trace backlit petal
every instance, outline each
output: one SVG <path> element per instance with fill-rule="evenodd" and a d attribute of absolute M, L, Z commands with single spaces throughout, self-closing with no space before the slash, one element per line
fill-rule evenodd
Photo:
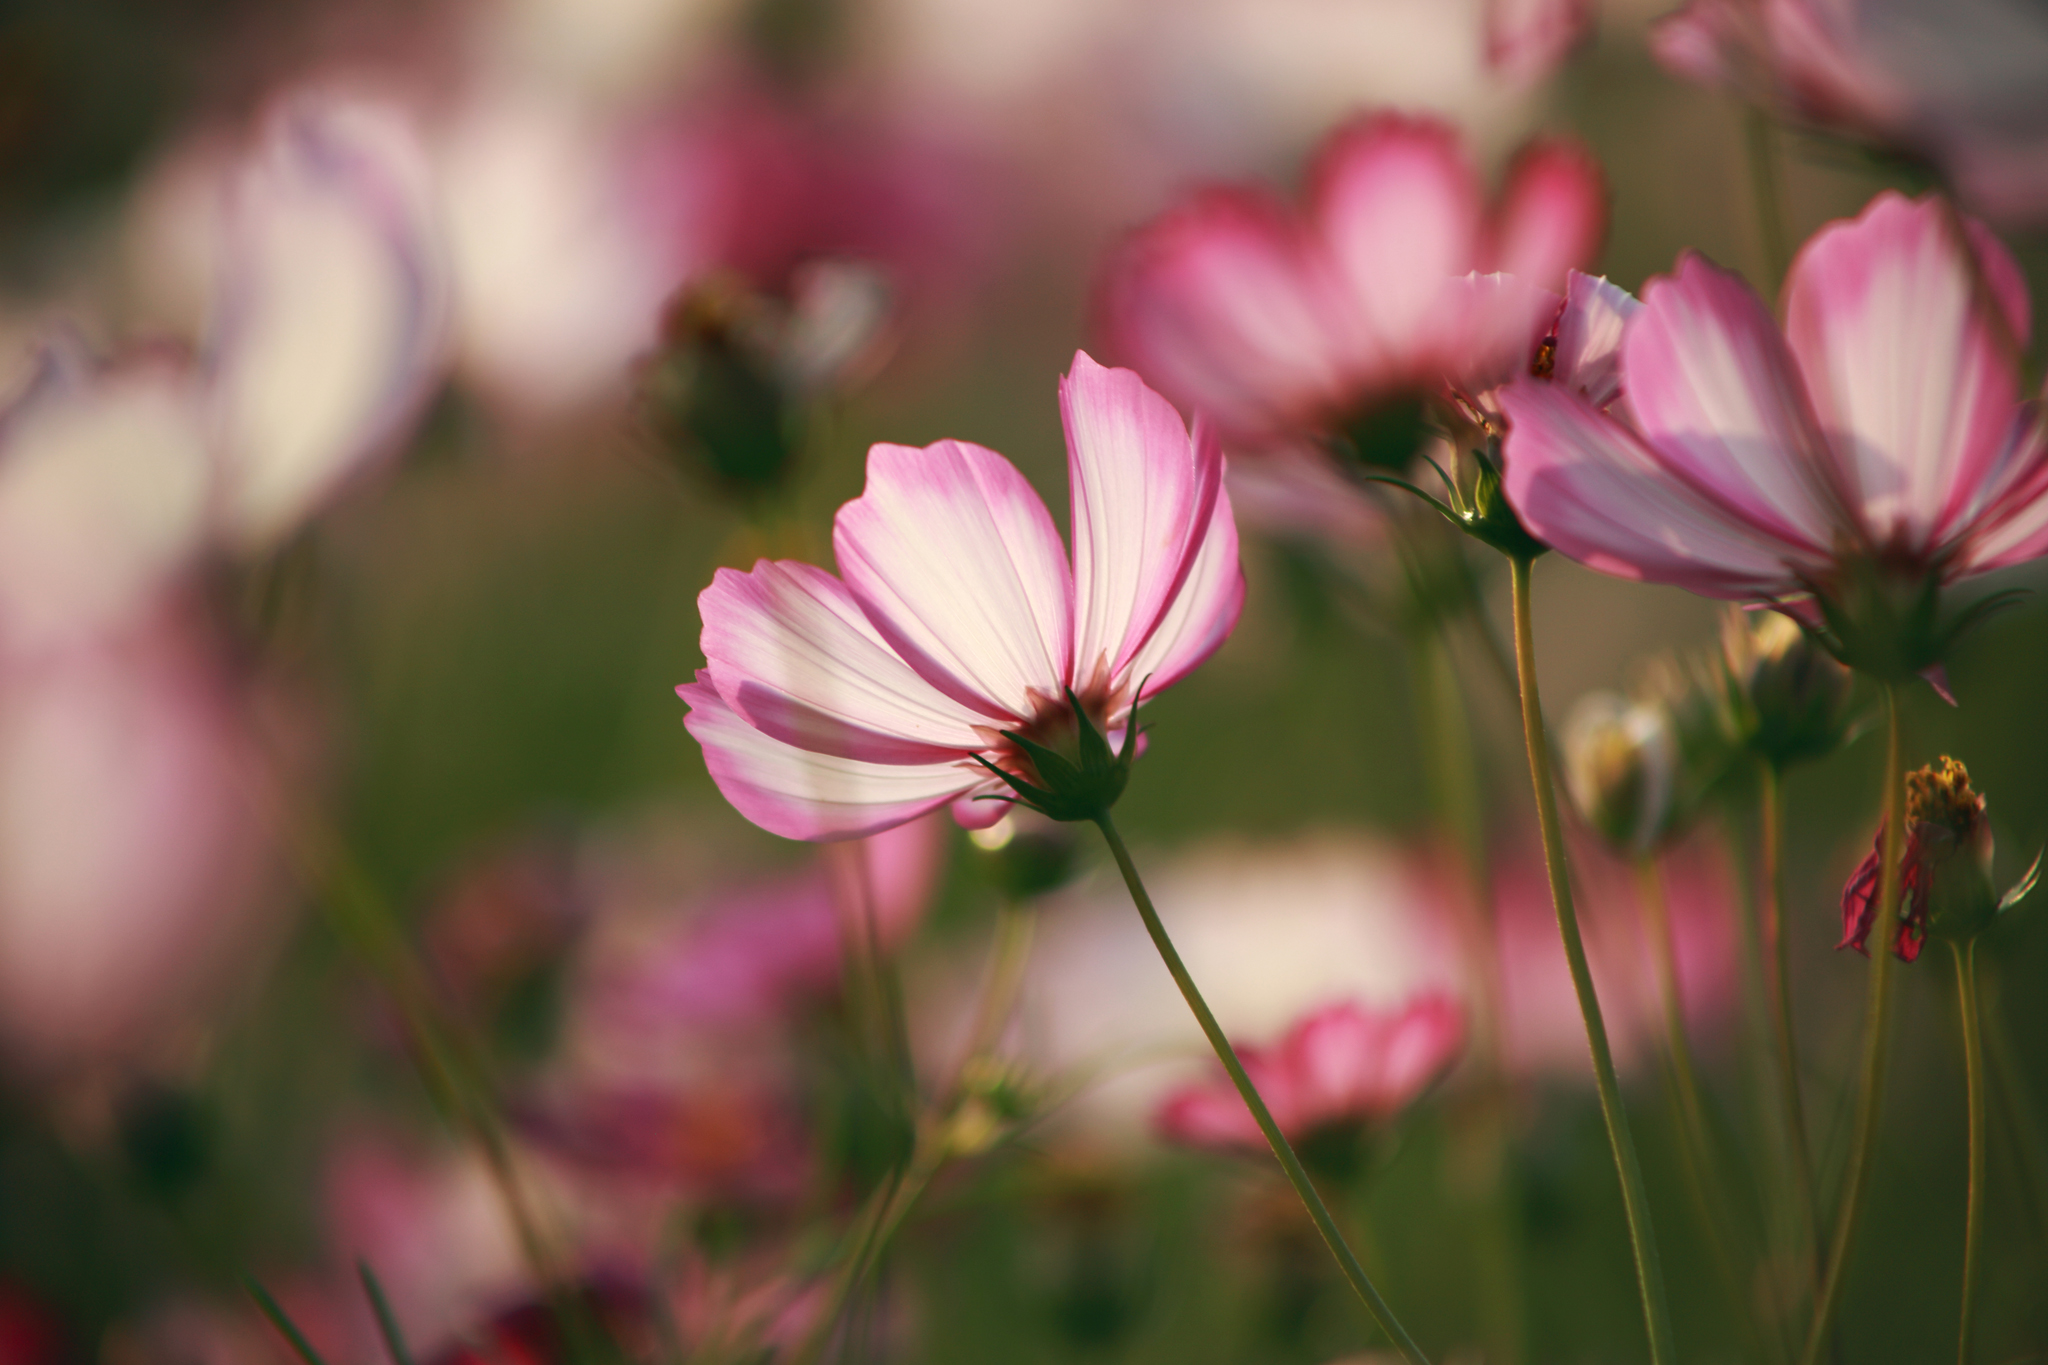
<path fill-rule="evenodd" d="M 1607 408 L 1621 395 L 1621 343 L 1625 325 L 1641 306 L 1638 300 L 1603 277 L 1593 277 L 1572 270 L 1568 280 L 1565 306 L 1558 318 L 1552 380 L 1583 394 L 1596 407 Z"/>
<path fill-rule="evenodd" d="M 1327 281 L 1318 282 L 1312 258 L 1286 208 L 1261 193 L 1210 189 L 1133 235 L 1117 252 L 1104 276 L 1100 321 L 1112 351 L 1183 408 L 1210 413 L 1237 439 L 1271 438 L 1333 401 L 1343 374 L 1334 346 Z"/>
<path fill-rule="evenodd" d="M 1239 557 L 1239 539 L 1227 489 L 1218 489 L 1206 529 L 1181 585 L 1155 629 L 1124 670 L 1117 683 L 1143 684 L 1148 698 L 1177 682 L 1208 658 L 1231 634 L 1242 610 L 1245 588 Z M 1214 439 L 1199 420 L 1195 436 L 1198 448 Z"/>
<path fill-rule="evenodd" d="M 1607 227 L 1607 189 L 1599 165 L 1582 146 L 1558 140 L 1537 140 L 1519 153 L 1510 169 L 1497 214 L 1492 253 L 1487 268 L 1512 274 L 1544 289 L 1556 291 L 1564 288 L 1568 271 L 1590 265 L 1600 249 Z"/>
<path fill-rule="evenodd" d="M 1860 516 L 1873 539 L 1881 545 L 1900 543 L 1923 556 L 1979 514 L 2010 443 L 2019 382 L 2008 322 L 1962 239 L 1959 219 L 1932 197 L 1915 202 L 1886 192 L 1855 221 L 1832 224 L 1808 242 L 1792 268 L 1787 287 L 1787 335 Z"/>
<path fill-rule="evenodd" d="M 882 764 L 803 750 L 766 735 L 722 700 L 707 671 L 695 683 L 678 686 L 677 692 L 691 708 L 684 723 L 703 749 L 708 770 L 723 795 L 743 816 L 773 833 L 793 839 L 822 840 L 869 835 L 903 823 L 944 804 L 981 779 L 958 763 Z"/>
<path fill-rule="evenodd" d="M 1500 401 L 1510 423 L 1505 448 L 1505 485 L 1511 502 L 1526 526 L 1544 542 L 1594 569 L 1628 579 L 1673 584 L 1709 596 L 1728 598 L 1776 596 L 1798 589 L 1794 566 L 1817 572 L 1822 560 L 1805 546 L 1777 539 L 1695 484 L 1625 426 L 1597 411 L 1582 397 L 1550 382 L 1525 378 L 1500 391 Z"/>
<path fill-rule="evenodd" d="M 1074 550 L 1075 671 L 1077 688 L 1086 691 L 1113 678 L 1150 637 L 1184 583 L 1221 486 L 1222 457 L 1213 440 L 1197 451 L 1177 411 L 1129 370 L 1105 368 L 1079 352 L 1060 384 L 1060 403 L 1069 454 Z"/>
<path fill-rule="evenodd" d="M 1825 444 L 1814 423 L 1800 374 L 1771 315 L 1741 279 L 1689 252 L 1681 257 L 1676 275 L 1651 281 L 1623 339 L 1622 371 L 1629 409 L 1643 434 L 1687 481 L 1704 489 L 1762 535 L 1815 549 L 1832 546 L 1841 518 L 1827 484 Z"/>
<path fill-rule="evenodd" d="M 1070 677 L 1072 585 L 1064 549 L 1042 501 L 1010 463 L 993 451 L 961 441 L 942 441 L 922 449 L 877 443 L 870 451 L 864 495 L 842 507 L 835 521 L 834 548 L 843 577 L 882 637 L 931 684 L 964 706 L 984 714 L 1028 720 L 1043 700 L 1055 699 Z"/>
<path fill-rule="evenodd" d="M 1435 335 L 1437 303 L 1446 279 L 1469 273 L 1480 264 L 1481 189 L 1452 126 L 1435 121 L 1381 114 L 1339 131 L 1327 142 L 1313 174 L 1312 217 L 1325 245 L 1340 269 L 1364 328 L 1362 362 L 1370 366 L 1405 357 Z"/>
<path fill-rule="evenodd" d="M 822 570 L 803 563 L 761 561 L 750 574 L 722 568 L 699 599 L 707 671 L 727 704 L 769 735 L 806 750 L 883 763 L 946 762 L 985 746 L 972 726 L 990 723 L 937 692 L 886 645 L 843 584 Z"/>

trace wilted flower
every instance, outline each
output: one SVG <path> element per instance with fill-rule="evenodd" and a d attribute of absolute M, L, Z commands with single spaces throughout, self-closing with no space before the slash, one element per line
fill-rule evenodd
<path fill-rule="evenodd" d="M 1851 674 L 1810 640 L 1794 620 L 1781 613 L 1730 608 L 1724 616 L 1722 627 L 1723 716 L 1736 743 L 1777 768 L 1826 755 L 1843 741 L 1848 722 Z"/>
<path fill-rule="evenodd" d="M 1992 884 L 1993 841 L 1982 795 L 1973 790 L 1965 766 L 1946 755 L 1936 763 L 1906 774 L 1906 837 L 1902 854 L 1900 905 L 1893 951 L 1903 962 L 1917 959 L 1928 937 L 1960 941 L 1972 938 L 2033 888 L 2034 870 L 2001 897 Z M 1842 894 L 1843 937 L 1837 948 L 1852 947 L 1867 954 L 1867 941 L 1875 923 L 1885 832 L 1880 826 L 1872 851 L 1856 868 Z"/>
<path fill-rule="evenodd" d="M 2037 6 L 2014 0 L 1955 5 L 1919 0 L 1693 0 L 1652 28 L 1651 51 L 1669 71 L 1702 85 L 1727 89 L 1795 122 L 1869 142 L 1888 152 L 1936 165 L 1959 195 L 1992 217 L 2031 222 L 2048 212 L 2048 113 L 2039 97 L 2040 71 L 2048 53 L 2048 28 Z"/>
<path fill-rule="evenodd" d="M 1951 638 L 1980 613 L 1936 621 L 1941 586 L 2048 552 L 2048 461 L 2035 408 L 2020 401 L 2017 350 L 2027 339 L 2028 301 L 2018 267 L 1982 226 L 1958 219 L 1938 201 L 1883 194 L 1855 221 L 1830 225 L 1807 244 L 1789 275 L 1784 333 L 1746 284 L 1688 252 L 1674 277 L 1652 281 L 1621 342 L 1627 422 L 1568 389 L 1527 377 L 1505 387 L 1507 494 L 1534 534 L 1587 566 L 1621 577 L 1674 584 L 1709 596 L 1782 602 L 1811 595 L 1814 624 L 1844 663 L 1896 680 L 1935 666 Z"/>
<path fill-rule="evenodd" d="M 1126 727 L 1140 687 L 1154 694 L 1187 674 L 1220 644 L 1236 621 L 1243 590 L 1221 452 L 1201 422 L 1191 436 L 1171 407 L 1128 371 L 1106 369 L 1080 354 L 1060 387 L 1073 491 L 1074 560 L 1071 571 L 1049 514 L 1015 469 L 994 451 L 952 440 L 921 449 L 877 444 L 870 452 L 866 493 L 840 509 L 833 538 L 843 580 L 803 563 L 761 561 L 748 575 L 722 569 L 700 598 L 708 667 L 677 691 L 692 707 L 687 721 L 723 794 L 750 820 L 786 837 L 823 839 L 878 832 L 950 801 L 963 825 L 985 825 L 1000 817 L 1005 785 L 984 763 L 1029 782 L 1052 780 L 1030 748 Z"/>
<path fill-rule="evenodd" d="M 1463 1048 L 1466 1026 L 1464 1009 L 1448 995 L 1428 992 L 1387 1011 L 1349 1000 L 1317 1009 L 1296 1022 L 1277 1045 L 1269 1050 L 1239 1044 L 1238 1056 L 1283 1132 L 1297 1144 L 1334 1129 L 1358 1129 L 1386 1122 L 1410 1104 L 1451 1066 Z M 1264 1151 L 1267 1145 L 1243 1100 L 1224 1078 L 1177 1089 L 1162 1102 L 1155 1116 L 1155 1127 L 1167 1139 L 1192 1145 Z"/>
<path fill-rule="evenodd" d="M 1113 347 L 1178 404 L 1214 415 L 1232 440 L 1265 445 L 1302 437 L 1346 436 L 1369 461 L 1404 465 L 1422 433 L 1413 403 L 1452 386 L 1476 394 L 1525 366 L 1554 314 L 1567 269 L 1588 262 L 1605 230 L 1604 186 L 1585 153 L 1559 142 L 1532 143 L 1515 162 L 1498 205 L 1490 212 L 1454 128 L 1431 120 L 1380 114 L 1339 128 L 1321 149 L 1300 216 L 1258 188 L 1209 189 L 1139 230 L 1111 261 L 1102 296 L 1103 325 Z"/>

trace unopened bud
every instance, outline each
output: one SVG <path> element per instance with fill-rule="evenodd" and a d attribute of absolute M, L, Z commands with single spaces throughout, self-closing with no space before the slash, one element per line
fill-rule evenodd
<path fill-rule="evenodd" d="M 1963 941 L 1974 937 L 1991 923 L 2000 905 L 1992 879 L 1994 845 L 1982 795 L 1972 789 L 1965 765 L 1944 755 L 1939 762 L 1907 774 L 1907 816 L 1912 858 L 1918 864 L 1909 875 L 1922 899 L 1927 934 L 1940 940 Z"/>
<path fill-rule="evenodd" d="M 1605 691 L 1587 694 L 1574 706 L 1564 729 L 1564 758 L 1567 789 L 1586 821 L 1615 847 L 1635 854 L 1647 851 L 1671 828 L 1679 754 L 1668 711 L 1660 705 L 1632 701 L 1617 693 Z"/>
<path fill-rule="evenodd" d="M 771 354 L 762 353 L 754 334 L 759 303 L 736 287 L 713 282 L 688 287 L 672 302 L 664 318 L 661 345 L 642 373 L 641 399 L 648 426 L 670 456 L 740 496 L 758 496 L 782 483 L 794 459 L 798 416 Z"/>
<path fill-rule="evenodd" d="M 1736 743 L 1776 767 L 1824 756 L 1840 745 L 1846 732 L 1851 683 L 1850 672 L 1813 642 L 1794 620 L 1776 611 L 1746 611 L 1732 607 L 1723 621 L 1722 640 L 1725 688 L 1723 717 Z"/>

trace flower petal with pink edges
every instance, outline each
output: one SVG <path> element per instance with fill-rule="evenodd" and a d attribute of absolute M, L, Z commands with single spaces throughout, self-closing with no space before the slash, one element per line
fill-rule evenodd
<path fill-rule="evenodd" d="M 984 781 L 960 763 L 882 764 L 802 750 L 762 732 L 723 701 L 706 671 L 694 683 L 677 687 L 678 694 L 691 708 L 684 723 L 702 747 L 710 773 L 725 798 L 749 820 L 782 837 L 811 840 L 843 838 L 876 833 L 943 805 Z"/>
<path fill-rule="evenodd" d="M 1312 175 L 1311 214 L 1321 239 L 1348 284 L 1351 303 L 1361 316 L 1358 363 L 1368 371 L 1405 356 L 1437 335 L 1439 299 L 1445 280 L 1470 273 L 1480 262 L 1482 202 L 1477 176 L 1465 156 L 1456 129 L 1439 121 L 1380 114 L 1338 131 L 1324 146 Z"/>
<path fill-rule="evenodd" d="M 1607 230 L 1607 186 L 1599 165 L 1583 147 L 1558 139 L 1535 140 L 1515 156 L 1496 213 L 1487 267 L 1516 276 L 1552 292 L 1564 288 L 1569 270 L 1589 264 L 1599 252 Z"/>
<path fill-rule="evenodd" d="M 864 495 L 842 507 L 835 520 L 834 549 L 843 578 L 882 637 L 933 686 L 964 706 L 986 715 L 1027 720 L 1071 679 L 1073 584 L 1064 549 L 1042 501 L 1006 458 L 982 447 L 949 439 L 921 449 L 877 443 L 870 451 Z"/>
<path fill-rule="evenodd" d="M 1786 333 L 1854 506 L 1875 545 L 1905 547 L 1923 558 L 1979 515 L 2000 461 L 2009 454 L 2018 382 L 2010 329 L 1983 280 L 2017 273 L 1994 240 L 1984 250 L 2004 266 L 1978 271 L 1953 213 L 1933 198 L 1911 201 L 1887 191 L 1852 222 L 1831 224 L 1807 243 L 1789 273 L 1786 296 Z"/>
<path fill-rule="evenodd" d="M 1182 584 L 1153 631 L 1115 684 L 1142 685 L 1148 698 L 1173 685 L 1206 660 L 1227 639 L 1239 619 L 1245 594 L 1235 519 L 1227 490 L 1218 488 L 1208 525 Z M 1209 437 L 1198 420 L 1196 442 L 1199 447 Z M 1138 751 L 1142 754 L 1145 742 L 1141 734 Z"/>
<path fill-rule="evenodd" d="M 228 538 L 250 547 L 269 545 L 288 533 L 360 463 L 389 447 L 441 374 L 446 316 L 444 276 L 425 208 L 423 154 L 409 125 L 394 110 L 331 98 L 305 100 L 280 110 L 231 192 L 220 302 L 210 345 L 216 413 L 227 469 L 220 512 Z"/>
<path fill-rule="evenodd" d="M 1630 414 L 1651 445 L 1658 448 L 1669 471 L 1711 497 L 1763 535 L 1823 555 L 1844 523 L 1836 491 L 1825 487 L 1825 443 L 1814 421 L 1798 369 L 1769 311 L 1740 278 L 1687 251 L 1673 276 L 1651 280 L 1623 339 L 1622 366 Z"/>
<path fill-rule="evenodd" d="M 1469 394 L 1484 393 L 1527 371 L 1562 304 L 1560 297 L 1513 275 L 1471 274 L 1446 282 L 1438 304 L 1441 333 L 1446 342 L 1446 379 Z"/>
<path fill-rule="evenodd" d="M 1140 230 L 1122 245 L 1105 273 L 1101 304 L 1103 329 L 1115 353 L 1181 406 L 1207 412 L 1237 438 L 1268 437 L 1311 415 L 1339 394 L 1343 373 L 1327 301 L 1334 294 L 1285 207 L 1256 192 L 1212 189 Z"/>
<path fill-rule="evenodd" d="M 707 671 L 727 704 L 769 735 L 804 749 L 877 763 L 949 762 L 984 746 L 974 727 L 991 722 L 938 692 L 887 646 L 845 586 L 823 570 L 798 562 L 761 561 L 750 574 L 722 568 L 699 598 Z"/>
<path fill-rule="evenodd" d="M 1603 277 L 1593 277 L 1574 270 L 1569 276 L 1564 307 L 1557 319 L 1552 381 L 1582 393 L 1595 408 L 1607 409 L 1621 394 L 1620 352 L 1626 323 L 1642 307 L 1638 300 Z"/>
<path fill-rule="evenodd" d="M 1735 599 L 1780 596 L 1800 589 L 1796 571 L 1819 572 L 1826 557 L 1807 545 L 1780 540 L 1697 486 L 1631 430 L 1597 410 L 1580 395 L 1543 380 L 1521 379 L 1498 392 L 1509 425 L 1504 454 L 1506 492 L 1530 532 L 1568 556 L 1602 572 L 1627 579 L 1672 584 L 1709 596 Z"/>
<path fill-rule="evenodd" d="M 1221 487 L 1223 459 L 1214 437 L 1196 445 L 1175 409 L 1129 370 L 1104 368 L 1079 351 L 1060 386 L 1060 404 L 1069 455 L 1074 563 L 1074 686 L 1086 696 L 1107 687 L 1153 635 L 1163 614 L 1174 604 L 1203 543 Z"/>

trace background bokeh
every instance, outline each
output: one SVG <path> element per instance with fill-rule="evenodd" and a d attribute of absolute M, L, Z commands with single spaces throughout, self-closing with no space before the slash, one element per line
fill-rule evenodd
<path fill-rule="evenodd" d="M 1289 190 L 1321 134 L 1360 108 L 1431 110 L 1461 125 L 1490 174 L 1536 129 L 1583 139 L 1607 170 L 1613 221 L 1599 268 L 1631 290 L 1689 248 L 1764 279 L 1741 104 L 1672 79 L 1645 46 L 1655 0 L 1601 4 L 1589 38 L 1552 73 L 1523 78 L 1487 65 L 1482 6 L 1433 0 L 470 0 L 15 0 L 0 10 L 0 367 L 15 390 L 53 328 L 75 329 L 96 352 L 205 347 L 214 171 L 292 91 L 342 91 L 413 119 L 449 293 L 446 360 L 395 445 L 261 560 L 194 570 L 187 649 L 258 757 L 236 766 L 259 851 L 161 938 L 117 919 L 7 929 L 9 1066 L 0 1084 L 0 1362 L 258 1362 L 288 1358 L 240 1286 L 262 1277 L 339 1364 L 372 1358 L 351 1265 L 368 1253 L 428 1355 L 533 1290 L 467 1143 L 415 1068 L 398 1010 L 333 908 L 340 880 L 388 907 L 440 992 L 481 1037 L 519 1142 L 543 1149 L 547 1107 L 607 1066 L 592 967 L 768 877 L 806 875 L 820 855 L 749 826 L 714 789 L 672 690 L 701 664 L 695 597 L 715 569 L 767 553 L 823 556 L 833 508 L 859 491 L 867 444 L 967 438 L 1009 454 L 1057 510 L 1066 503 L 1055 381 L 1096 332 L 1091 293 L 1105 249 L 1198 180 L 1260 178 Z M 1079 844 L 1077 880 L 1045 900 L 1013 1054 L 1034 1079 L 1032 1123 L 938 1183 L 879 1277 L 864 1346 L 873 1360 L 1328 1362 L 1374 1342 L 1265 1167 L 1155 1142 L 1140 1099 L 1104 1100 L 1125 1070 L 1201 1075 L 1198 1048 L 1094 843 Z M 1216 999 L 1226 1025 L 1262 1042 L 1332 991 L 1387 1001 L 1443 975 L 1448 948 L 1414 926 L 1432 833 L 1414 656 L 1395 621 L 1348 593 L 1324 549 L 1247 530 L 1244 620 L 1215 659 L 1149 710 L 1150 745 L 1118 813 L 1163 906 L 1204 939 Z M 1618 1196 L 1590 1085 L 1569 1058 L 1515 1082 L 1502 1172 L 1477 1176 L 1461 1072 L 1375 1143 L 1347 1197 L 1388 1298 L 1442 1358 L 1596 1362 L 1643 1358 Z M 768 499 L 743 497 L 664 443 L 645 401 L 663 302 L 681 285 L 715 279 L 787 299 L 793 265 L 816 257 L 873 265 L 888 301 L 880 338 L 816 401 L 786 482 Z M 1901 972 L 1888 1114 L 1840 1358 L 1925 1361 L 1951 1350 L 1965 1162 L 1953 976 L 1934 952 Z M 1875 826 L 1878 741 L 1869 734 L 1790 778 L 1788 916 L 1810 1115 L 1825 1170 L 1840 1163 L 1865 981 L 1862 958 L 1836 951 L 1838 890 Z M 2048 1359 L 2048 1000 L 2048 929 L 2028 906 L 1982 945 L 2016 1087 L 1992 1145 L 1983 1360 Z M 2048 602 L 2032 594 L 1967 638 L 1949 670 L 1958 707 L 1915 690 L 1905 712 L 1911 762 L 1959 756 L 1988 797 L 2005 881 L 2048 839 Z M 728 1090 L 794 1070 L 801 1132 L 733 1139 L 810 1193 L 749 1225 L 693 1285 L 744 1281 L 748 1257 L 848 1217 L 847 1156 L 830 954 L 794 1064 L 676 1033 Z M 1552 555 L 1535 570 L 1542 683 L 1554 717 L 1661 649 L 1713 649 L 1719 616 L 1703 599 L 1603 578 Z M 986 958 L 1002 890 L 982 854 L 948 824 L 933 908 L 897 944 L 920 1067 L 943 1071 Z M 541 1176 L 608 1276 L 684 1276 L 728 1178 L 705 1165 L 622 1196 L 659 1235 L 611 1228 L 621 1191 Z M 1671 1155 L 1671 1120 L 1648 1052 L 1628 1075 L 1688 1359 L 1747 1360 Z M 1491 843 L 1504 867 L 1534 848 L 1512 696 L 1468 634 L 1453 654 L 1475 730 Z M 0 804 L 0 859 L 60 843 L 147 886 L 186 836 L 123 839 L 95 795 L 53 825 L 17 782 Z M 1841 142 L 1774 128 L 1793 242 L 1903 175 Z M 1696 1037 L 1731 1132 L 1755 1129 L 1754 1005 L 1730 979 Z M 218 937 L 203 968 L 119 1036 L 92 1031 Z M 152 942 L 133 968 L 66 993 L 63 962 Z M 2048 234 L 2002 231 L 2047 304 Z M 1506 574 L 1472 549 L 1495 635 L 1506 637 Z M 151 780 L 140 744 L 114 737 L 110 791 Z M 56 1045 L 35 1019 L 62 1009 L 96 1042 Z M 1061 1017 L 1099 1018 L 1103 1051 L 1060 1040 Z M 1516 1267 L 1511 1302 L 1484 1291 L 1492 1254 Z M 209 799 L 184 775 L 173 808 Z M 2042 587 L 2034 568 L 1990 586 Z"/>

